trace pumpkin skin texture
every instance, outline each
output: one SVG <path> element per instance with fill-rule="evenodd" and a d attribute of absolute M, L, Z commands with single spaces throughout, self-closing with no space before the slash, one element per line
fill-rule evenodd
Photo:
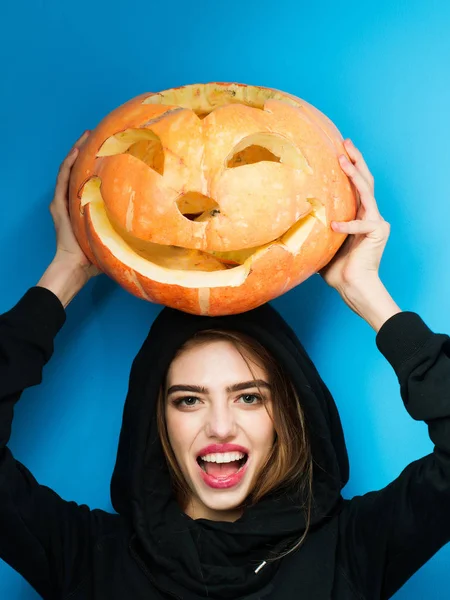
<path fill-rule="evenodd" d="M 339 166 L 338 155 L 346 154 L 341 134 L 330 120 L 313 106 L 296 97 L 274 89 L 233 83 L 210 83 L 185 86 L 157 93 L 142 94 L 114 110 L 94 129 L 81 149 L 73 169 L 69 186 L 69 209 L 75 234 L 84 252 L 93 263 L 131 293 L 141 298 L 191 313 L 214 316 L 244 312 L 275 298 L 304 281 L 327 264 L 346 238 L 331 229 L 330 222 L 351 220 L 356 216 L 357 198 L 355 188 Z"/>

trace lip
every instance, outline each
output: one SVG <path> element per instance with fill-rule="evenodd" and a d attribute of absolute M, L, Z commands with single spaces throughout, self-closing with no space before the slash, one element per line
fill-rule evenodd
<path fill-rule="evenodd" d="M 240 445 L 228 443 L 223 444 L 211 444 L 203 448 L 197 455 L 197 459 L 208 454 L 230 452 L 241 452 L 247 455 L 247 461 L 237 473 L 225 478 L 217 478 L 210 475 L 204 471 L 198 463 L 196 463 L 203 481 L 210 487 L 214 489 L 226 489 L 238 485 L 243 478 L 247 471 L 250 460 L 250 454 L 248 449 Z"/>
<path fill-rule="evenodd" d="M 247 448 L 234 444 L 227 443 L 223 444 L 211 444 L 204 448 L 197 454 L 197 458 L 204 456 L 208 454 L 216 453 L 233 452 L 241 452 L 249 456 L 249 452 Z"/>
<path fill-rule="evenodd" d="M 228 477 L 224 478 L 216 478 L 210 475 L 204 471 L 197 462 L 197 467 L 204 482 L 210 487 L 216 489 L 225 489 L 233 487 L 240 483 L 244 476 L 247 470 L 250 461 L 250 457 L 248 455 L 247 461 L 240 470 L 236 473 Z M 206 452 L 206 454 L 210 452 Z"/>

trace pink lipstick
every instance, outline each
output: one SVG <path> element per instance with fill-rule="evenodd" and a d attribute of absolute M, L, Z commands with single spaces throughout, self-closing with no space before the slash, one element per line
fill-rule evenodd
<path fill-rule="evenodd" d="M 249 458 L 249 452 L 247 448 L 239 445 L 227 443 L 228 444 L 212 444 L 205 447 L 197 454 L 197 463 L 199 467 L 201 476 L 204 482 L 210 487 L 214 489 L 226 489 L 238 485 L 243 478 L 248 468 Z M 233 462 L 229 463 L 215 463 L 213 467 L 210 461 L 204 462 L 201 457 L 211 454 L 229 453 L 227 452 L 236 452 L 244 455 L 243 461 L 237 470 L 231 473 L 229 468 L 224 465 L 232 466 Z"/>
<path fill-rule="evenodd" d="M 243 478 L 247 470 L 249 461 L 248 458 L 244 465 L 235 473 L 227 477 L 221 478 L 215 477 L 211 475 L 204 471 L 200 465 L 198 465 L 202 479 L 210 487 L 216 489 L 225 489 L 233 487 L 237 485 Z"/>
<path fill-rule="evenodd" d="M 248 455 L 249 453 L 248 449 L 242 446 L 234 444 L 228 443 L 223 444 L 211 444 L 203 448 L 197 455 L 197 458 L 208 454 L 230 452 L 241 452 Z"/>

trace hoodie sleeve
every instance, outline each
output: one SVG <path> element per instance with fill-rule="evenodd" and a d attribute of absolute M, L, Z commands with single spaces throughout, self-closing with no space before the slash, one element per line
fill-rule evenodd
<path fill-rule="evenodd" d="M 433 333 L 416 313 L 402 312 L 390 318 L 379 331 L 376 339 L 378 348 L 394 368 L 400 384 L 400 392 L 407 411 L 413 419 L 426 422 L 434 449 L 432 453 L 412 463 L 390 484 L 382 490 L 355 497 L 348 503 L 341 516 L 341 539 L 345 549 L 347 574 L 364 598 L 389 598 L 450 539 L 450 338 L 446 335 Z"/>
<path fill-rule="evenodd" d="M 49 488 L 39 484 L 27 468 L 14 458 L 7 445 L 10 437 L 14 406 L 20 397 L 23 390 L 41 382 L 43 368 L 53 352 L 53 339 L 65 321 L 65 312 L 57 297 L 47 289 L 36 287 L 30 289 L 13 309 L 0 316 L 0 558 L 21 574 L 44 599 L 64 597 L 79 581 L 88 549 L 89 539 L 95 533 L 102 511 L 91 511 L 87 506 L 65 501 Z"/>

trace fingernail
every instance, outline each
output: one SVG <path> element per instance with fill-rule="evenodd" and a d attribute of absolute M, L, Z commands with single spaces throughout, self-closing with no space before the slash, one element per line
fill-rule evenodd
<path fill-rule="evenodd" d="M 77 153 L 78 149 L 79 148 L 75 147 L 71 150 L 70 155 L 73 155 Z"/>
<path fill-rule="evenodd" d="M 346 163 L 348 159 L 347 158 L 344 154 L 343 154 L 339 156 L 339 159 L 341 163 Z"/>

